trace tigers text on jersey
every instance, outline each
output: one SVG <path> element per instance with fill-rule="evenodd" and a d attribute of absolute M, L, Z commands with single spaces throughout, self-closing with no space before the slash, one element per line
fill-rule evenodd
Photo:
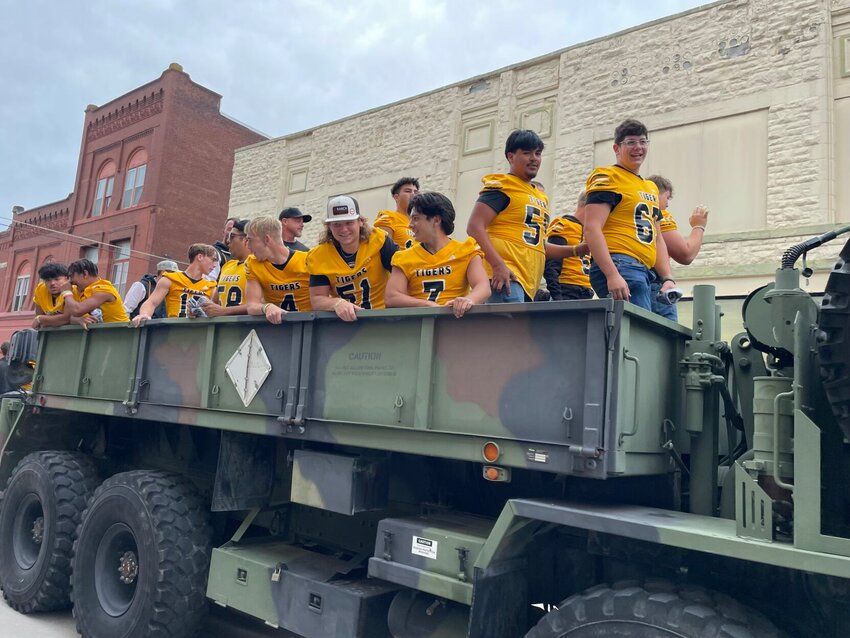
<path fill-rule="evenodd" d="M 219 302 L 226 307 L 237 306 L 245 304 L 246 262 L 240 262 L 237 260 L 233 259 L 228 261 L 222 266 L 218 281 Z"/>
<path fill-rule="evenodd" d="M 545 265 L 545 229 L 548 216 L 549 201 L 547 195 L 533 185 L 511 174 L 490 174 L 481 179 L 484 185 L 481 194 L 497 191 L 507 196 L 509 201 L 506 207 L 498 213 L 487 228 L 487 233 L 496 250 L 516 277 L 528 297 L 533 299 L 540 283 Z M 488 276 L 492 276 L 492 268 L 485 260 L 485 266 Z"/>
<path fill-rule="evenodd" d="M 122 300 L 119 293 L 112 283 L 107 280 L 101 278 L 89 285 L 80 293 L 79 298 L 81 302 L 90 298 L 96 293 L 106 293 L 112 295 L 112 300 L 102 303 L 99 307 L 102 313 L 102 319 L 104 323 L 117 322 L 129 322 L 129 317 L 124 308 Z"/>
<path fill-rule="evenodd" d="M 587 181 L 586 188 L 588 196 L 588 203 L 596 203 L 593 197 L 593 193 L 610 193 L 616 197 L 602 230 L 609 252 L 629 255 L 638 260 L 648 268 L 653 268 L 656 260 L 656 230 L 654 222 L 661 218 L 658 188 L 654 183 L 619 166 L 615 166 L 595 168 Z"/>
<path fill-rule="evenodd" d="M 307 254 L 307 269 L 310 275 L 318 275 L 326 277 L 335 296 L 345 299 L 365 309 L 377 309 L 386 308 L 384 299 L 386 284 L 389 274 L 381 260 L 381 250 L 388 236 L 385 230 L 374 228 L 367 242 L 361 243 L 357 251 L 354 265 L 349 267 L 333 243 L 321 243 Z"/>
<path fill-rule="evenodd" d="M 164 272 L 161 276 L 171 281 L 171 285 L 165 299 L 166 309 L 166 317 L 171 318 L 178 317 L 183 318 L 187 317 L 187 307 L 189 298 L 197 298 L 204 297 L 211 298 L 217 286 L 217 282 L 203 278 L 196 281 L 187 276 L 183 271 L 176 272 Z"/>
<path fill-rule="evenodd" d="M 678 230 L 678 225 L 675 219 L 669 211 L 665 209 L 661 211 L 661 219 L 659 222 L 659 228 L 662 233 Z"/>
<path fill-rule="evenodd" d="M 410 220 L 408 216 L 397 211 L 381 210 L 378 215 L 373 225 L 386 231 L 387 233 L 400 248 L 404 249 L 412 247 L 415 242 L 413 232 L 409 227 Z"/>
<path fill-rule="evenodd" d="M 267 261 L 259 261 L 253 255 L 249 256 L 245 264 L 248 280 L 256 281 L 262 288 L 264 302 L 276 305 L 289 312 L 302 311 L 308 311 L 312 309 L 309 291 L 309 277 L 306 266 L 307 252 L 290 250 L 290 256 L 285 264 L 277 265 Z"/>
<path fill-rule="evenodd" d="M 64 297 L 60 294 L 54 297 L 50 293 L 45 283 L 42 280 L 36 287 L 33 294 L 33 301 L 42 311 L 46 315 L 55 315 L 62 314 L 64 310 Z M 76 286 L 72 286 L 73 295 L 75 300 L 79 301 L 79 295 Z"/>
<path fill-rule="evenodd" d="M 591 263 L 590 256 L 584 257 L 570 257 L 562 259 L 562 265 L 558 281 L 562 284 L 579 286 L 587 288 L 591 288 L 588 274 Z M 547 237 L 562 237 L 568 246 L 575 246 L 581 243 L 583 239 L 583 225 L 578 219 L 571 215 L 566 215 L 554 219 L 547 229 Z"/>
<path fill-rule="evenodd" d="M 463 243 L 452 239 L 435 254 L 431 254 L 420 244 L 398 252 L 393 256 L 392 265 L 399 268 L 408 280 L 408 295 L 415 298 L 429 300 L 443 306 L 455 298 L 466 295 L 469 291 L 469 285 L 466 274 L 470 261 L 477 255 L 483 258 L 483 253 L 473 238 L 468 238 Z"/>

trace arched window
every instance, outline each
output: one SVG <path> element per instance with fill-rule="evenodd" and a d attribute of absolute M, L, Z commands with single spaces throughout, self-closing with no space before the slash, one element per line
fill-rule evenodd
<path fill-rule="evenodd" d="M 127 208 L 137 205 L 141 199 L 144 186 L 147 160 L 148 160 L 147 154 L 144 149 L 138 149 L 131 157 L 127 165 L 128 169 L 126 174 L 123 194 L 121 208 Z"/>
<path fill-rule="evenodd" d="M 92 216 L 98 216 L 107 210 L 110 204 L 113 192 L 115 171 L 115 166 L 114 162 L 110 161 L 102 166 L 98 174 L 94 200 L 92 210 Z"/>
<path fill-rule="evenodd" d="M 31 269 L 28 262 L 25 262 L 19 267 L 16 279 L 11 308 L 13 312 L 21 310 L 25 304 L 29 293 L 31 276 Z"/>

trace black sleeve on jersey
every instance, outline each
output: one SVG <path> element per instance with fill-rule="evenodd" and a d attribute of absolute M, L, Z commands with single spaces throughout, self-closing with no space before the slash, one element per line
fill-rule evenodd
<path fill-rule="evenodd" d="M 546 259 L 544 270 L 544 278 L 552 300 L 560 300 L 560 284 L 559 279 L 563 264 L 563 259 Z M 565 239 L 560 236 L 552 236 L 545 241 L 557 245 L 568 245 Z"/>
<path fill-rule="evenodd" d="M 510 202 L 510 197 L 503 192 L 498 190 L 488 190 L 481 193 L 477 201 L 486 205 L 493 209 L 497 214 L 506 209 Z"/>
<path fill-rule="evenodd" d="M 330 282 L 327 276 L 323 275 L 312 275 L 312 273 L 309 277 L 309 287 L 330 286 Z"/>
<path fill-rule="evenodd" d="M 609 191 L 595 191 L 588 194 L 587 199 L 587 204 L 607 204 L 613 209 L 622 201 L 622 195 L 618 193 Z"/>
<path fill-rule="evenodd" d="M 385 269 L 390 272 L 392 271 L 392 257 L 399 249 L 399 247 L 388 234 L 381 248 L 380 255 L 382 264 Z"/>

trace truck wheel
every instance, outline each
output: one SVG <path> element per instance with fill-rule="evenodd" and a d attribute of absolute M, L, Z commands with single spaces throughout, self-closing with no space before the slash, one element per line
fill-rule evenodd
<path fill-rule="evenodd" d="M 642 584 L 631 582 L 616 583 L 612 586 L 600 585 L 566 599 L 558 608 L 546 614 L 530 632 L 526 634 L 526 638 L 597 638 L 627 635 L 631 638 L 699 638 L 706 636 L 745 638 L 779 638 L 783 636 L 771 623 L 758 613 L 737 603 L 728 597 L 702 588 L 687 586 L 679 588 L 666 581 L 648 581 Z"/>
<path fill-rule="evenodd" d="M 83 454 L 63 451 L 41 451 L 27 455 L 14 468 L 4 492 L 0 514 L 0 583 L 5 598 L 11 607 L 23 613 L 61 609 L 70 606 L 71 553 L 75 533 L 88 499 L 98 483 L 97 472 L 91 460 Z"/>
<path fill-rule="evenodd" d="M 71 584 L 77 630 L 85 638 L 101 638 L 186 637 L 196 635 L 206 610 L 205 595 L 211 548 L 208 508 L 204 506 L 193 485 L 181 476 L 159 471 L 131 471 L 110 477 L 96 490 L 82 518 L 75 541 Z"/>

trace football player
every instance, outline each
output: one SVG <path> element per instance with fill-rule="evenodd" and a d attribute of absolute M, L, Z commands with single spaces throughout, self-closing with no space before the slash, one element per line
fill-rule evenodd
<path fill-rule="evenodd" d="M 179 317 L 183 318 L 191 316 L 191 305 L 205 298 L 210 300 L 217 295 L 217 282 L 206 278 L 218 264 L 220 254 L 214 246 L 198 243 L 190 246 L 188 252 L 189 265 L 184 271 L 164 272 L 150 296 L 142 305 L 138 315 L 132 320 L 133 326 L 139 326 L 143 322 L 151 318 L 151 313 L 164 299 L 166 308 L 166 317 L 171 318 Z"/>
<path fill-rule="evenodd" d="M 246 262 L 246 281 L 247 313 L 253 315 L 263 315 L 270 323 L 279 324 L 287 311 L 311 311 L 309 281 L 306 265 L 307 253 L 289 249 L 284 243 L 281 233 L 281 222 L 273 216 L 263 216 L 251 219 L 246 228 L 247 238 L 251 253 Z"/>
<path fill-rule="evenodd" d="M 419 192 L 420 185 L 418 179 L 410 177 L 402 177 L 391 187 L 391 194 L 396 203 L 396 211 L 380 210 L 374 224 L 375 228 L 382 228 L 401 249 L 410 248 L 413 244 L 413 234 L 409 227 L 410 221 L 408 211 L 411 198 Z"/>
<path fill-rule="evenodd" d="M 463 242 L 449 238 L 454 229 L 455 211 L 450 200 L 440 193 L 430 192 L 415 195 L 410 202 L 410 226 L 416 242 L 412 247 L 395 253 L 392 260 L 393 267 L 386 291 L 386 302 L 388 307 L 448 306 L 453 308 L 455 316 L 460 318 L 475 304 L 483 303 L 490 295 L 489 281 L 483 265 L 483 253 L 472 237 Z"/>
<path fill-rule="evenodd" d="M 99 277 L 97 265 L 87 259 L 81 259 L 71 263 L 68 267 L 69 281 L 64 284 L 62 293 L 65 305 L 73 317 L 83 317 L 80 322 L 85 328 L 91 323 L 97 322 L 100 314 L 100 320 L 105 323 L 116 322 L 129 322 L 129 317 L 124 309 L 123 303 L 119 293 L 110 281 Z M 78 295 L 74 293 L 72 286 L 77 287 Z"/>
<path fill-rule="evenodd" d="M 246 261 L 250 254 L 246 233 L 246 226 L 250 220 L 244 219 L 235 222 L 230 232 L 228 243 L 230 254 L 232 258 L 223 265 L 218 279 L 217 296 L 218 303 L 206 305 L 204 309 L 208 317 L 239 315 L 248 314 L 246 303 Z"/>
<path fill-rule="evenodd" d="M 561 259 L 547 259 L 544 274 L 552 300 L 591 299 L 593 294 L 588 275 L 591 263 L 590 256 L 586 255 L 582 257 L 572 257 Z M 583 225 L 584 209 L 586 202 L 586 192 L 582 190 L 578 199 L 574 215 L 566 214 L 553 220 L 547 230 L 547 241 L 552 244 L 567 246 L 576 246 L 583 243 L 584 239 Z"/>
<path fill-rule="evenodd" d="M 36 330 L 42 327 L 49 327 L 65 325 L 71 322 L 71 313 L 66 309 L 62 293 L 64 285 L 69 281 L 67 268 L 64 264 L 49 262 L 41 266 L 38 271 L 40 281 L 34 290 L 33 301 L 36 314 L 31 327 Z M 76 287 L 72 286 L 71 290 L 75 298 L 79 299 Z"/>
<path fill-rule="evenodd" d="M 639 170 L 648 153 L 649 143 L 647 128 L 639 121 L 630 119 L 623 122 L 616 128 L 613 148 L 617 162 L 613 166 L 595 168 L 587 180 L 586 188 L 588 197 L 585 212 L 585 237 L 593 258 L 593 264 L 589 273 L 592 286 L 600 299 L 610 295 L 615 299 L 627 300 L 648 310 L 652 310 L 650 282 L 653 277 L 650 270 L 654 267 L 661 279 L 661 292 L 677 287 L 672 277 L 665 244 L 657 225 L 661 217 L 658 188 L 654 183 L 641 177 Z"/>
<path fill-rule="evenodd" d="M 691 231 L 686 239 L 678 230 L 678 225 L 675 219 L 668 210 L 669 201 L 673 196 L 673 186 L 670 180 L 661 176 L 654 175 L 646 178 L 657 185 L 659 192 L 659 205 L 662 217 L 658 224 L 668 251 L 669 257 L 678 263 L 684 265 L 690 265 L 698 254 L 701 248 L 709 212 L 705 206 L 700 205 L 695 208 L 689 219 Z M 672 320 L 677 322 L 677 309 L 675 305 L 662 303 L 658 300 L 660 285 L 657 277 L 652 283 L 652 291 L 653 311 Z"/>
<path fill-rule="evenodd" d="M 330 199 L 327 206 L 326 231 L 319 244 L 307 254 L 307 269 L 310 275 L 310 296 L 313 309 L 335 312 L 343 321 L 356 321 L 356 310 L 385 308 L 384 294 L 389 273 L 392 268 L 391 260 L 398 247 L 384 230 L 371 228 L 360 212 L 358 203 L 353 197 L 342 195 Z"/>

